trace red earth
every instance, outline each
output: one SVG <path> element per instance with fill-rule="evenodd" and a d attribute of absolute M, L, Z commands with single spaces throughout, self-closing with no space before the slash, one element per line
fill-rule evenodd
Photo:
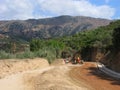
<path fill-rule="evenodd" d="M 69 74 L 70 76 L 74 81 L 74 83 L 78 84 L 76 85 L 81 85 L 81 84 L 86 87 L 90 89 L 91 90 L 120 90 L 120 80 L 113 78 L 103 73 L 99 70 L 98 69 L 95 63 L 90 62 L 86 62 L 83 66 L 79 67 L 75 67 L 71 70 L 70 70 Z M 82 80 L 82 84 L 81 82 Z"/>

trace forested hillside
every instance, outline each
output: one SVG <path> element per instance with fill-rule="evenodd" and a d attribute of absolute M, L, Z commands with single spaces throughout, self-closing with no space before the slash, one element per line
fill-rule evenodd
<path fill-rule="evenodd" d="M 114 44 L 113 39 L 113 30 L 118 27 L 120 26 L 120 22 L 119 20 L 117 21 L 111 22 L 110 25 L 104 26 L 105 27 L 100 27 L 94 30 L 86 31 L 81 32 L 72 36 L 68 36 L 60 38 L 52 39 L 48 40 L 44 41 L 46 40 L 42 40 L 36 39 L 31 41 L 30 43 L 30 47 L 31 51 L 37 51 L 44 48 L 47 48 L 45 47 L 50 48 L 46 50 L 48 50 L 51 48 L 55 49 L 55 52 L 59 52 L 59 50 L 61 54 L 62 51 L 69 51 L 67 52 L 71 53 L 80 52 L 78 53 L 82 54 L 83 59 L 88 60 L 94 60 L 92 59 L 96 60 L 97 59 L 96 57 L 98 53 L 101 53 L 102 55 L 107 53 L 108 51 L 112 49 Z"/>

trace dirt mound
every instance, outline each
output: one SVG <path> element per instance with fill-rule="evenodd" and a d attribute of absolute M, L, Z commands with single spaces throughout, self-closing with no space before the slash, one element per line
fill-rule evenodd
<path fill-rule="evenodd" d="M 9 75 L 21 72 L 29 70 L 39 69 L 40 68 L 44 68 L 48 66 L 49 66 L 48 61 L 44 59 L 38 58 L 34 59 L 26 59 L 20 60 L 22 59 L 18 60 L 14 59 L 4 60 L 0 60 L 0 78 L 2 78 Z"/>
<path fill-rule="evenodd" d="M 50 64 L 56 66 L 64 65 L 65 64 L 64 59 L 57 59 L 55 60 Z"/>

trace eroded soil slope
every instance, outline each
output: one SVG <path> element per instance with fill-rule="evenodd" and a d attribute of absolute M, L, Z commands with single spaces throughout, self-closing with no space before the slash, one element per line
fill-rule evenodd
<path fill-rule="evenodd" d="M 49 66 L 48 61 L 44 59 L 38 58 L 34 59 L 19 59 L 21 60 L 16 59 L 2 60 L 0 60 L 0 78 L 2 78 L 9 75 L 14 74 L 25 71 L 37 69 L 44 68 L 48 66 Z"/>

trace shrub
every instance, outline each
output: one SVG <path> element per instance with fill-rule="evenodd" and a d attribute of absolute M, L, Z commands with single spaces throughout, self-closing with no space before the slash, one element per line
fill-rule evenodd
<path fill-rule="evenodd" d="M 120 27 L 116 28 L 115 28 L 113 32 L 113 45 L 116 50 L 120 50 Z"/>

